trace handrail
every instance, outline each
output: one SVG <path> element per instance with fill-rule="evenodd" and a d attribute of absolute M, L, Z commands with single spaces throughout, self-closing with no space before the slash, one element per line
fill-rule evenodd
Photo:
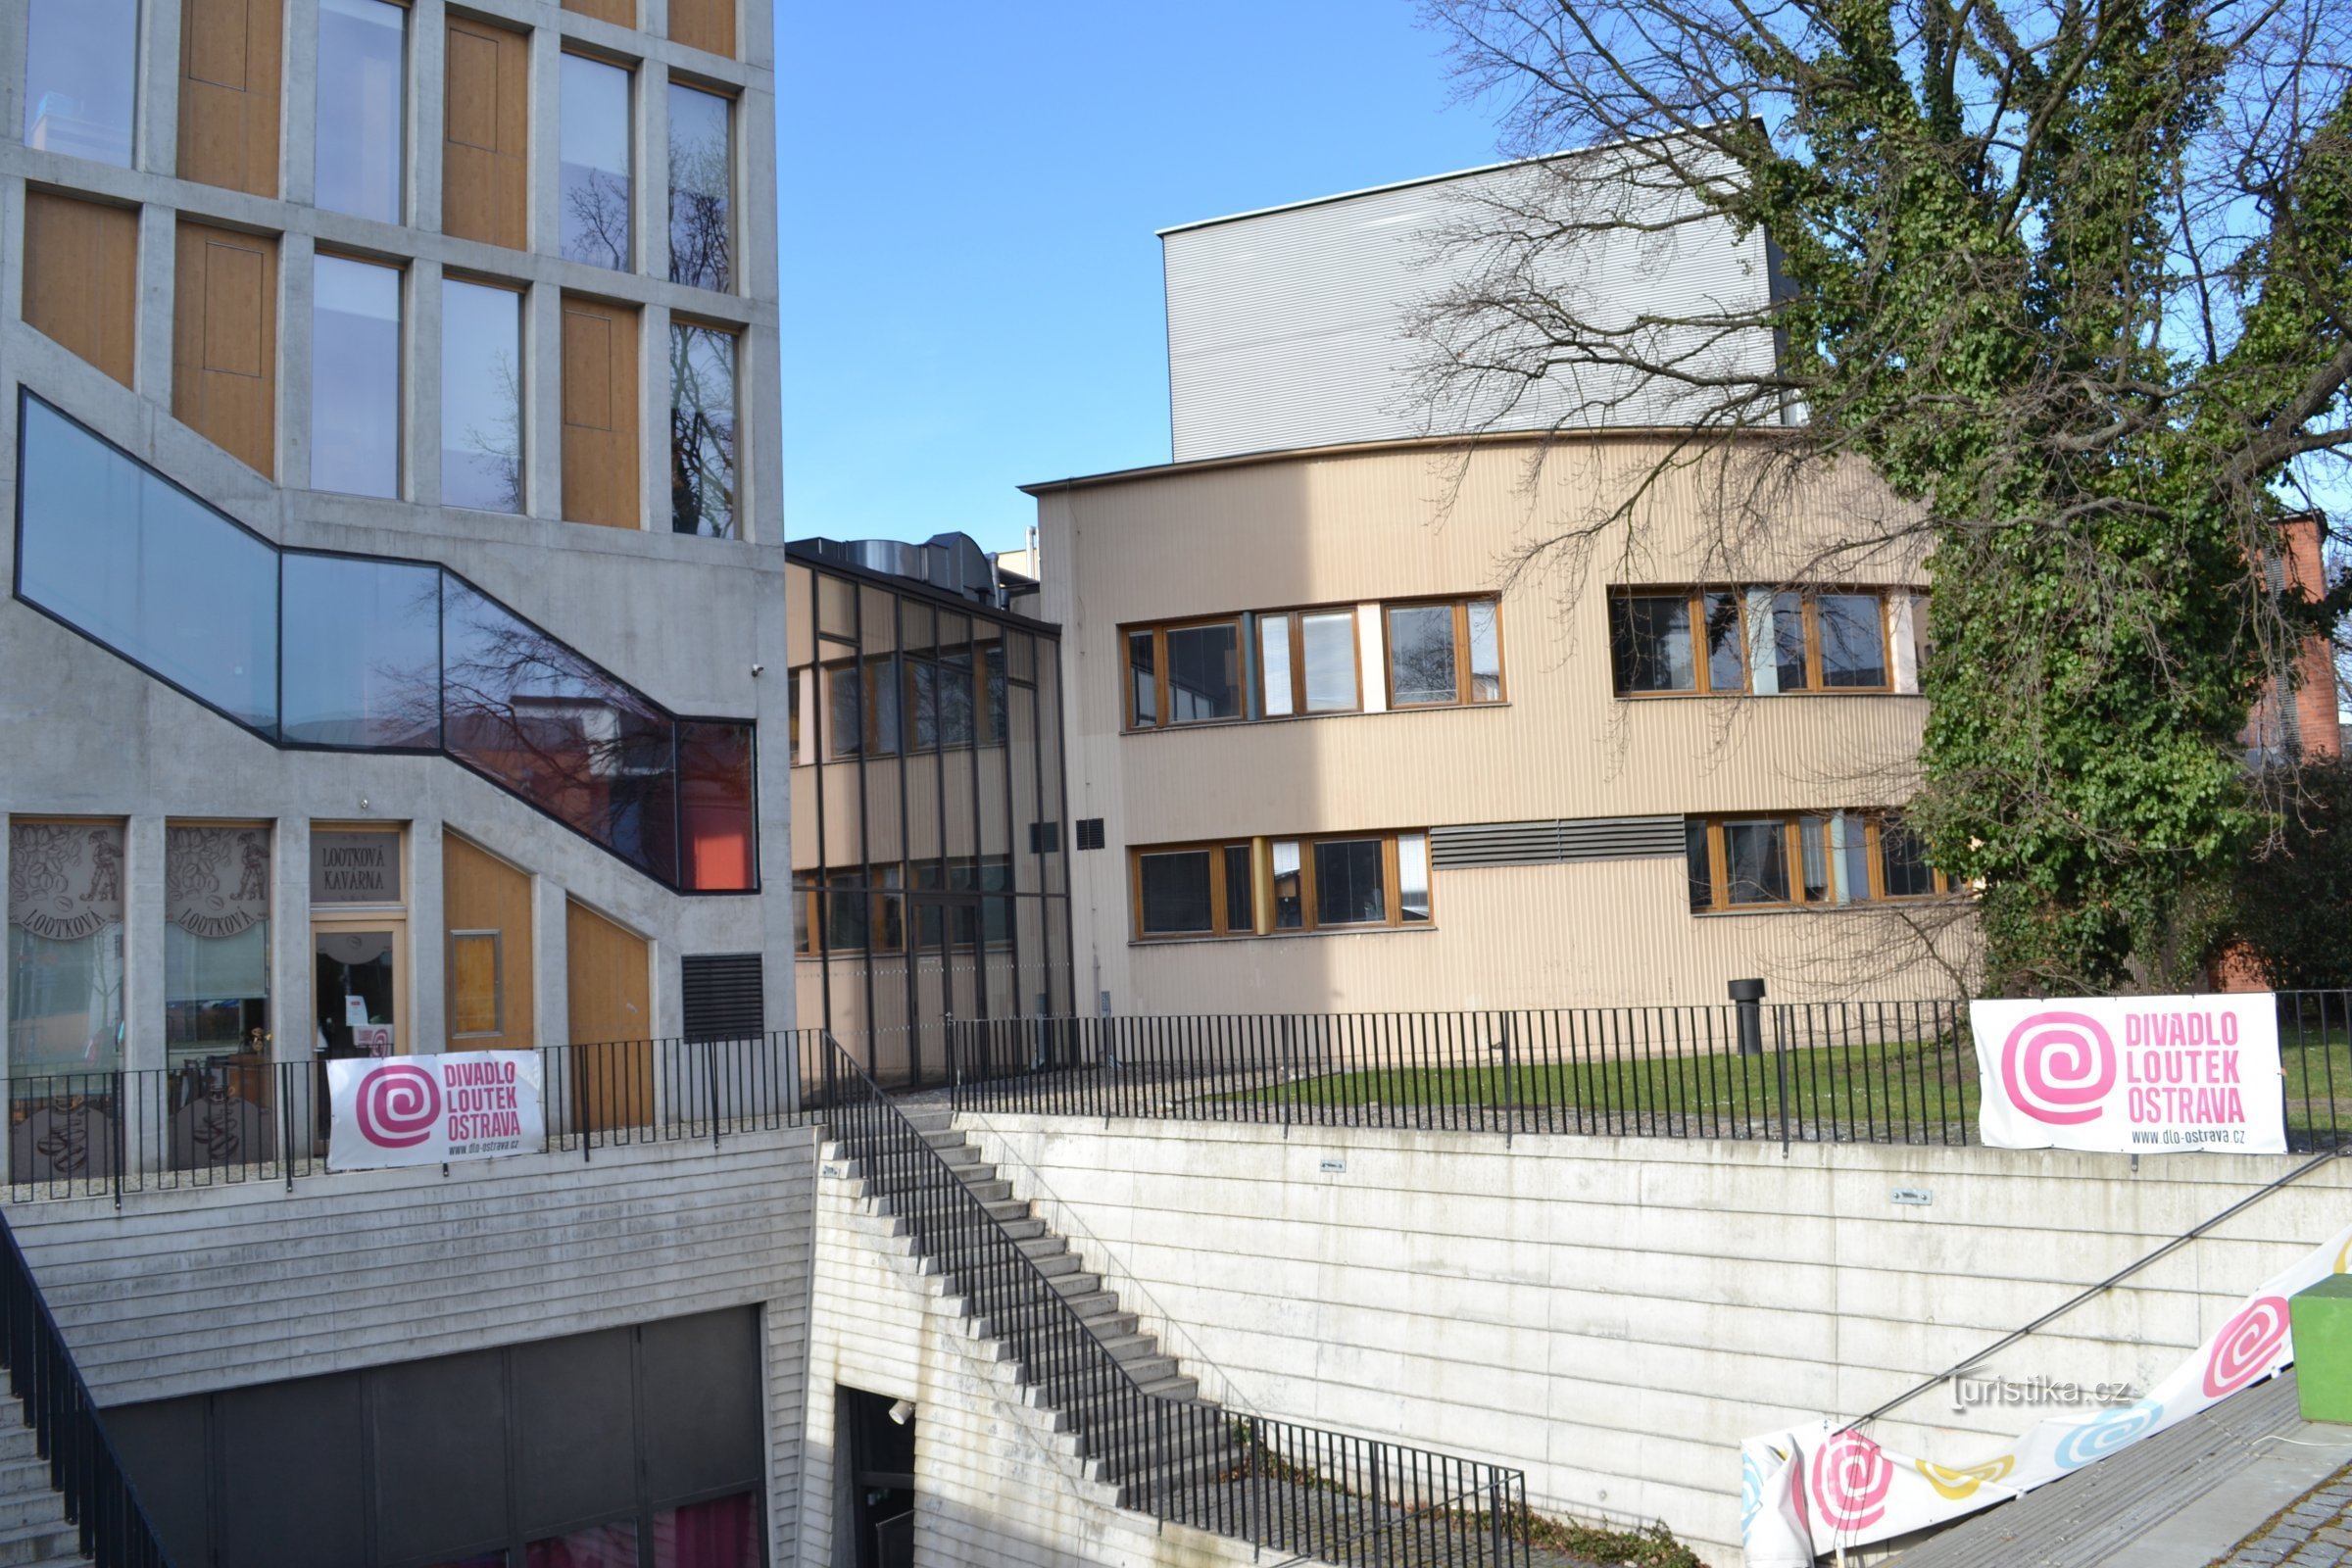
<path fill-rule="evenodd" d="M 100 1568 L 171 1568 L 171 1561 L 107 1433 L 97 1405 L 41 1293 L 17 1239 L 0 1214 L 0 1353 L 4 1355 L 12 1391 L 23 1402 L 27 1424 L 35 1430 L 38 1453 L 48 1460 L 52 1487 L 61 1494 L 68 1519 L 78 1527 L 79 1550 Z"/>
<path fill-rule="evenodd" d="M 1527 1562 L 1525 1478 L 1519 1470 L 1250 1415 L 1152 1393 L 1120 1362 L 1062 1292 L 857 1061 L 828 1036 L 824 1081 L 832 1132 L 883 1211 L 904 1220 L 919 1253 L 937 1263 L 950 1291 L 961 1297 L 983 1332 L 1006 1345 L 1021 1380 L 1071 1418 L 1081 1454 L 1097 1463 L 1123 1501 L 1159 1519 L 1352 1568 L 1396 1560 L 1476 1568 L 1521 1568 Z"/>

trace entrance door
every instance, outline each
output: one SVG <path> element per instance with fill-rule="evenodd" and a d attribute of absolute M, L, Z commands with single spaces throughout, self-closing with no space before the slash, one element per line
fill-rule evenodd
<path fill-rule="evenodd" d="M 910 1060 L 906 1063 L 907 1081 L 918 1088 L 928 1079 L 952 1079 L 955 1068 L 946 1045 L 946 1020 L 971 1021 L 981 1015 L 983 992 L 980 946 L 980 901 L 972 895 L 920 893 L 913 895 L 914 938 L 910 955 L 916 966 L 916 1005 L 910 1033 Z"/>
<path fill-rule="evenodd" d="M 314 921 L 314 1001 L 320 1056 L 326 1058 L 406 1054 L 414 1049 L 403 1022 L 401 1002 L 406 961 L 406 921 L 365 917 Z"/>
<path fill-rule="evenodd" d="M 567 989 L 571 1050 L 567 1053 L 574 1125 L 584 1131 L 651 1125 L 653 1118 L 653 1058 L 649 948 L 646 940 L 575 902 L 567 904 Z"/>

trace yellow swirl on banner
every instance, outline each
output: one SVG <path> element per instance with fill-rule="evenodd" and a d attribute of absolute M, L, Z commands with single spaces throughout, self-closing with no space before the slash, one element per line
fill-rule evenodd
<path fill-rule="evenodd" d="M 1915 1466 L 1940 1495 L 1953 1500 L 1967 1499 L 1985 1482 L 1998 1482 L 2007 1476 L 2015 1464 L 2013 1456 L 2004 1455 L 1995 1459 L 1968 1467 L 1947 1467 L 1925 1460 L 1914 1460 Z"/>
<path fill-rule="evenodd" d="M 2343 1248 L 2339 1249 L 2333 1263 L 2332 1272 L 2338 1274 L 2352 1272 L 2352 1268 L 2348 1268 L 2348 1263 L 2352 1263 L 2352 1236 L 2348 1236 Z"/>

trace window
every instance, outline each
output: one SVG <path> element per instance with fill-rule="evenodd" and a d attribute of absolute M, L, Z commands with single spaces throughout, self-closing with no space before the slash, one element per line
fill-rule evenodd
<path fill-rule="evenodd" d="M 1930 866 L 1920 841 L 1893 814 L 1832 811 L 1744 817 L 1693 818 L 1687 823 L 1687 862 L 1690 906 L 1694 912 L 1776 906 L 1823 906 L 1934 897 L 1949 891 L 1949 881 Z"/>
<path fill-rule="evenodd" d="M 266 197 L 278 195 L 282 0 L 182 0 L 180 11 L 180 67 L 177 153 L 179 177 Z"/>
<path fill-rule="evenodd" d="M 560 251 L 565 258 L 617 270 L 629 270 L 632 254 L 631 74 L 623 67 L 566 52 L 561 61 Z"/>
<path fill-rule="evenodd" d="M 674 82 L 669 87 L 669 277 L 675 282 L 721 292 L 732 290 L 732 218 L 731 101 L 718 95 Z"/>
<path fill-rule="evenodd" d="M 562 304 L 563 514 L 569 520 L 608 527 L 638 528 L 643 511 L 638 466 L 639 315 L 635 309 L 565 294 Z"/>
<path fill-rule="evenodd" d="M 1695 591 L 1667 594 L 1620 594 L 1610 600 L 1612 660 L 1619 693 L 1744 691 L 1747 687 L 1743 595 L 1731 591 Z M 1705 657 L 1701 660 L 1693 627 L 1704 636 Z"/>
<path fill-rule="evenodd" d="M 312 377 L 312 489 L 395 498 L 400 492 L 402 274 L 395 269 L 325 254 L 316 256 Z"/>
<path fill-rule="evenodd" d="M 1130 630 L 1129 639 L 1130 727 L 1190 723 L 1242 716 L 1243 709 L 1240 622 L 1236 618 L 1212 622 Z"/>
<path fill-rule="evenodd" d="M 1611 641 L 1616 689 L 1619 694 L 1845 691 L 1886 692 L 1894 687 L 1887 650 L 1886 596 L 1880 592 L 1752 591 L 1745 588 L 1618 592 L 1610 600 Z M 1751 682 L 1747 663 L 1751 646 L 1764 662 Z"/>
<path fill-rule="evenodd" d="M 139 28 L 137 0 L 30 0 L 27 18 L 24 139 L 29 148 L 123 167 L 131 165 Z"/>
<path fill-rule="evenodd" d="M 447 22 L 446 40 L 442 227 L 451 236 L 520 250 L 527 245 L 527 171 L 529 42 L 525 34 L 452 15 Z"/>
<path fill-rule="evenodd" d="M 1390 706 L 1400 708 L 1499 702 L 1502 694 L 1501 658 L 1495 604 L 1491 600 L 1388 606 L 1385 610 Z"/>
<path fill-rule="evenodd" d="M 16 596 L 275 745 L 443 752 L 668 886 L 688 891 L 732 891 L 757 862 L 750 724 L 726 719 L 682 719 L 444 568 L 424 563 L 276 549 L 25 392 L 20 399 Z"/>
<path fill-rule="evenodd" d="M 825 879 L 826 892 L 820 896 L 812 890 L 805 897 L 819 909 L 823 948 L 827 953 L 900 952 L 905 946 L 904 869 L 895 863 L 870 867 L 834 870 Z"/>
<path fill-rule="evenodd" d="M 67 1089 L 41 1080 L 119 1071 L 122 1065 L 123 1001 L 123 825 L 118 821 L 35 821 L 19 818 L 10 823 L 8 1070 L 18 1090 L 40 1094 Z"/>
<path fill-rule="evenodd" d="M 1359 709 L 1354 611 L 1339 610 L 1269 613 L 1258 616 L 1260 710 L 1267 717 L 1352 710 Z"/>
<path fill-rule="evenodd" d="M 1138 939 L 1259 935 L 1260 864 L 1266 868 L 1264 933 L 1428 924 L 1432 916 L 1427 835 L 1409 832 L 1219 842 L 1138 849 L 1132 856 L 1133 895 Z"/>
<path fill-rule="evenodd" d="M 674 532 L 723 538 L 736 537 L 736 336 L 721 329 L 673 320 L 671 331 L 671 459 L 672 527 Z"/>
<path fill-rule="evenodd" d="M 25 190 L 23 305 L 24 321 L 127 387 L 132 383 L 137 298 L 138 210 L 103 205 L 33 189 Z"/>
<path fill-rule="evenodd" d="M 519 514 L 523 507 L 523 446 L 521 342 L 521 294 L 512 289 L 445 276 L 443 281 L 442 427 L 442 504 L 483 511 Z"/>
<path fill-rule="evenodd" d="M 277 242 L 271 238 L 181 220 L 176 229 L 172 403 L 173 416 L 266 476 L 273 473 L 277 296 Z"/>
<path fill-rule="evenodd" d="M 730 1496 L 655 1512 L 652 1520 L 655 1568 L 760 1568 L 762 1558 L 759 1527 L 758 1494 L 747 1492 Z"/>
<path fill-rule="evenodd" d="M 387 222 L 401 221 L 405 98 L 406 6 L 386 0 L 319 0 L 316 115 L 316 206 Z"/>

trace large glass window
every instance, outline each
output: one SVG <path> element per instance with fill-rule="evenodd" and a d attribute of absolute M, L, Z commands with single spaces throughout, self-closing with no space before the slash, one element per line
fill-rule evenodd
<path fill-rule="evenodd" d="M 633 250 L 630 241 L 633 197 L 631 74 L 622 67 L 566 52 L 561 62 L 560 250 L 569 259 L 618 270 L 629 270 Z"/>
<path fill-rule="evenodd" d="M 443 283 L 442 425 L 442 504 L 493 512 L 519 513 L 523 506 L 523 446 L 520 292 L 445 276 Z"/>
<path fill-rule="evenodd" d="M 1384 845 L 1381 839 L 1322 840 L 1313 845 L 1318 926 L 1382 922 L 1387 919 L 1387 897 L 1383 872 Z"/>
<path fill-rule="evenodd" d="M 1614 594 L 1610 601 L 1613 665 L 1619 694 L 1677 692 L 1738 692 L 1747 688 L 1742 594 L 1718 590 L 1650 594 Z"/>
<path fill-rule="evenodd" d="M 394 223 L 401 220 L 405 97 L 405 34 L 408 7 L 385 0 L 319 0 L 316 120 L 316 205 L 324 209 Z"/>
<path fill-rule="evenodd" d="M 732 289 L 732 172 L 729 99 L 673 81 L 668 92 L 670 277 L 674 282 L 724 292 Z"/>
<path fill-rule="evenodd" d="M 1339 835 L 1315 839 L 1272 839 L 1141 848 L 1132 856 L 1137 936 L 1249 936 L 1258 931 L 1256 868 L 1261 857 L 1270 873 L 1271 904 L 1265 914 L 1271 932 L 1428 924 L 1433 916 L 1427 834 L 1414 833 Z"/>
<path fill-rule="evenodd" d="M 748 1493 L 654 1513 L 653 1520 L 654 1568 L 760 1568 L 758 1494 Z"/>
<path fill-rule="evenodd" d="M 295 553 L 283 558 L 284 668 L 282 737 L 287 743 L 344 748 L 438 750 L 440 743 L 440 570 L 432 566 L 407 563 Z"/>
<path fill-rule="evenodd" d="M 1165 633 L 1168 674 L 1169 721 L 1176 723 L 1234 717 L 1241 711 L 1238 629 L 1232 623 L 1177 628 Z"/>
<path fill-rule="evenodd" d="M 24 138 L 29 148 L 125 167 L 131 164 L 139 28 L 137 0 L 30 0 L 26 25 Z"/>
<path fill-rule="evenodd" d="M 37 401 L 27 396 L 22 404 L 18 595 L 257 731 L 274 733 L 277 716 L 278 572 L 273 548 Z"/>
<path fill-rule="evenodd" d="M 444 576 L 444 736 L 448 752 L 644 869 L 669 881 L 676 879 L 676 779 L 671 721 L 644 697 L 506 609 L 452 576 Z"/>
<path fill-rule="evenodd" d="M 736 452 L 737 337 L 726 330 L 675 321 L 671 329 L 671 414 L 672 527 L 675 532 L 729 539 L 737 535 Z"/>
<path fill-rule="evenodd" d="M 1884 690 L 1890 686 L 1881 596 L 1874 594 L 1822 594 L 1812 602 L 1817 626 L 1822 684 L 1827 689 Z"/>
<path fill-rule="evenodd" d="M 1501 647 L 1496 608 L 1491 599 L 1390 606 L 1385 611 L 1390 706 L 1401 708 L 1500 702 L 1502 694 Z"/>
<path fill-rule="evenodd" d="M 678 725 L 678 766 L 682 830 L 681 885 L 702 892 L 743 892 L 759 886 L 756 862 L 755 741 L 751 724 L 682 721 Z"/>
<path fill-rule="evenodd" d="M 1158 723 L 1156 636 L 1148 630 L 1128 634 L 1128 662 L 1130 681 L 1130 724 L 1136 727 L 1150 727 Z"/>
<path fill-rule="evenodd" d="M 401 272 L 396 269 L 320 253 L 316 257 L 312 382 L 312 488 L 392 498 L 400 493 L 401 377 Z"/>
<path fill-rule="evenodd" d="M 167 1058 L 171 1067 L 197 1069 L 204 1080 L 196 1090 L 225 1096 L 256 1087 L 270 1058 L 269 990 L 271 856 L 268 825 L 173 825 L 166 830 L 165 986 Z M 231 1074 L 227 1058 L 244 1058 L 241 1069 Z"/>
<path fill-rule="evenodd" d="M 119 821 L 16 821 L 10 824 L 8 1069 L 19 1090 L 42 1094 L 64 1086 L 39 1080 L 118 1071 L 122 1065 L 123 999 L 123 826 Z"/>
<path fill-rule="evenodd" d="M 1894 815 L 1841 810 L 1722 820 L 1693 817 L 1687 822 L 1690 898 L 1693 912 L 1770 906 L 1825 906 L 1938 896 L 1949 891 L 1949 881 L 1932 867 L 1923 845 Z"/>

